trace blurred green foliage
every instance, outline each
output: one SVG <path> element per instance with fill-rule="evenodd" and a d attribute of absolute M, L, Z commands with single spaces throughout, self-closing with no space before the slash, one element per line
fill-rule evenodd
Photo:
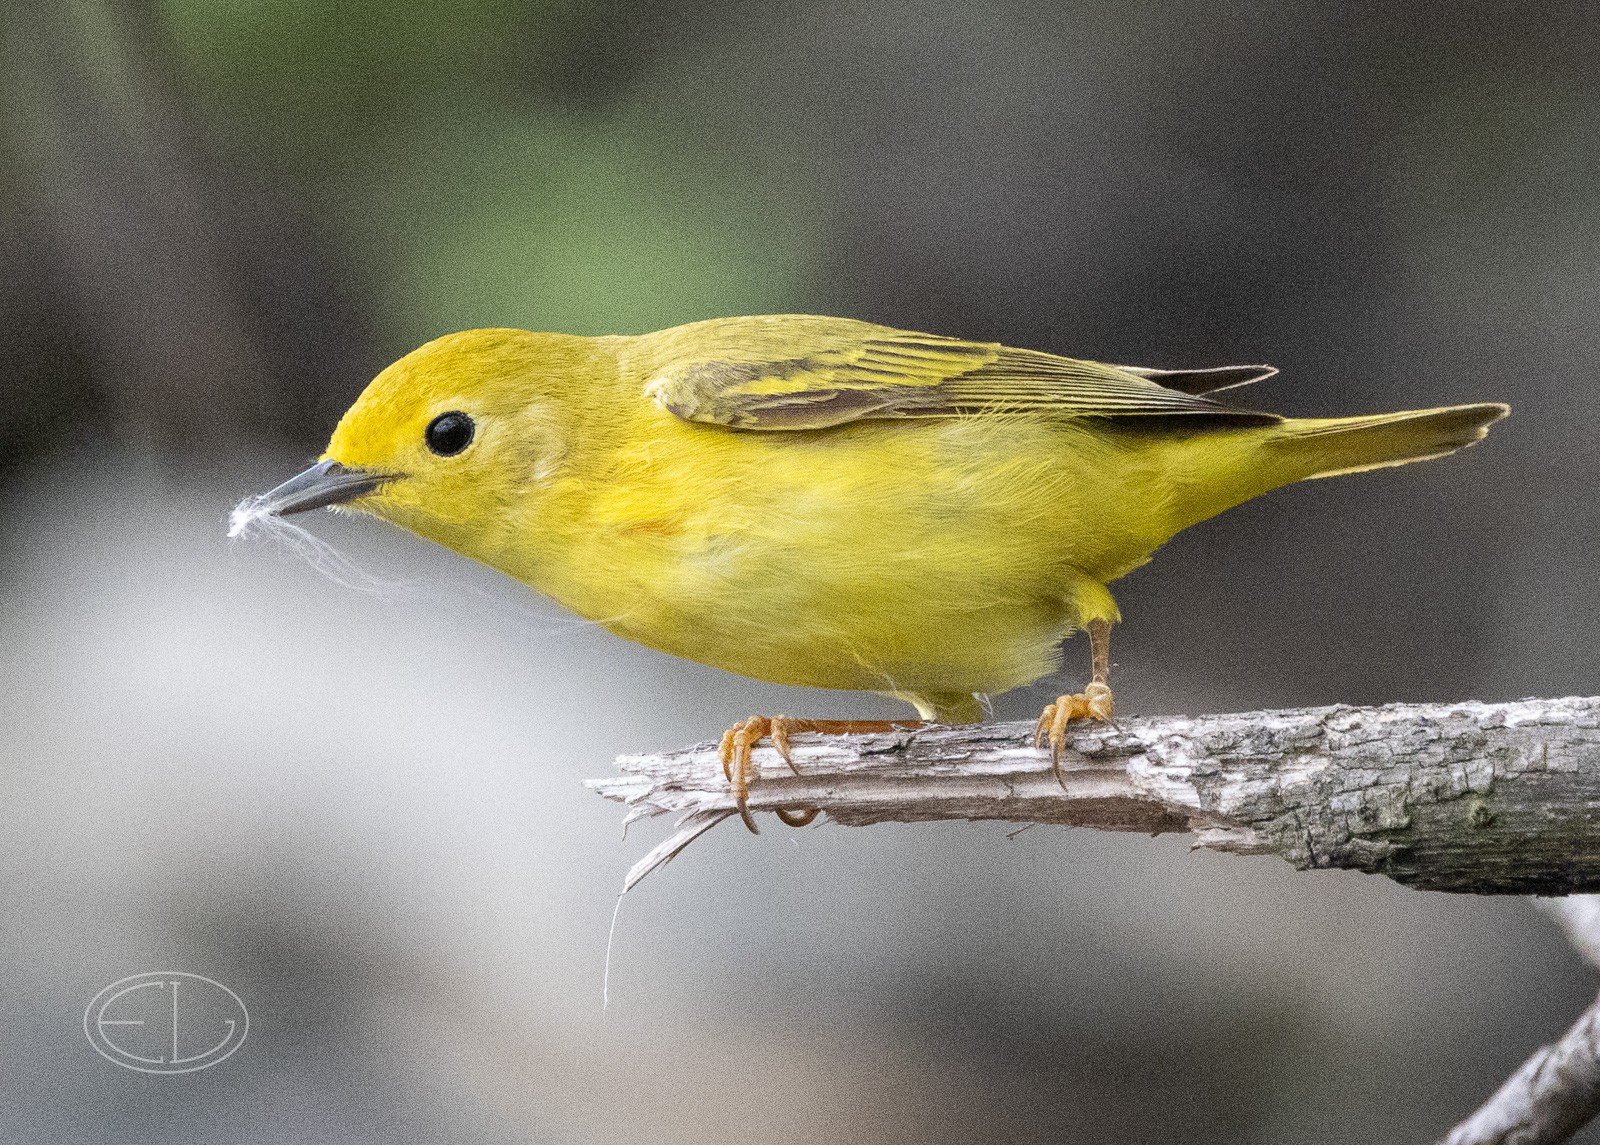
<path fill-rule="evenodd" d="M 247 153 L 252 163 L 320 200 L 346 247 L 343 254 L 367 286 L 382 339 L 403 345 L 463 327 L 507 325 L 587 333 L 639 331 L 720 314 L 786 310 L 806 293 L 811 234 L 822 211 L 785 187 L 764 186 L 737 155 L 719 153 L 684 127 L 692 117 L 661 117 L 624 93 L 618 104 L 562 98 L 561 85 L 584 84 L 585 72 L 530 75 L 528 66 L 560 52 L 547 41 L 572 25 L 561 4 L 531 5 L 485 0 L 459 4 L 310 5 L 290 0 L 165 0 L 164 19 L 190 94 L 218 146 Z"/>
<path fill-rule="evenodd" d="M 674 145 L 650 139 L 632 125 L 569 127 L 530 117 L 505 117 L 483 127 L 482 135 L 449 141 L 418 157 L 409 176 L 374 189 L 373 243 L 390 259 L 381 296 L 387 309 L 411 329 L 426 335 L 478 325 L 529 325 L 581 334 L 637 332 L 720 314 L 789 310 L 808 269 L 804 223 L 789 201 L 769 199 L 737 177 L 737 164 L 719 164 Z"/>
<path fill-rule="evenodd" d="M 435 105 L 482 111 L 510 99 L 519 47 L 536 25 L 542 6 L 508 0 L 469 0 L 441 5 L 433 0 L 397 0 L 391 3 L 308 3 L 303 0 L 161 0 L 161 17 L 187 78 L 203 98 L 202 110 L 216 124 L 251 133 L 255 142 L 304 178 L 314 179 L 360 165 L 374 135 L 417 118 Z"/>

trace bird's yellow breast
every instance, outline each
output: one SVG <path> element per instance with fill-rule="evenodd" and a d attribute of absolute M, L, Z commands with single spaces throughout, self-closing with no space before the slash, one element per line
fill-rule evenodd
<path fill-rule="evenodd" d="M 689 425 L 643 402 L 631 428 L 602 461 L 554 479 L 536 514 L 505 533 L 495 552 L 472 553 L 626 637 L 664 651 L 779 683 L 886 691 L 1002 691 L 1049 671 L 1062 635 L 1089 619 L 1116 617 L 1105 583 L 1140 563 L 1173 530 L 1160 457 L 1096 428 L 1018 418 L 863 423 L 807 434 L 739 433 Z"/>

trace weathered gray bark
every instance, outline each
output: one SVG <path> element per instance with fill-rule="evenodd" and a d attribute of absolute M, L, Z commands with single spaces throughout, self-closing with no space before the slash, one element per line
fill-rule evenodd
<path fill-rule="evenodd" d="M 1559 1040 L 1536 1051 L 1473 1115 L 1458 1125 L 1444 1138 L 1440 1145 L 1550 1145 L 1567 1140 L 1600 1111 L 1600 1000 L 1595 1001 Z M 1600 900 L 1593 896 L 1576 896 L 1544 902 L 1582 954 L 1594 965 L 1600 968 Z"/>
<path fill-rule="evenodd" d="M 1600 1001 L 1590 1006 L 1560 1040 L 1537 1051 L 1477 1112 L 1443 1139 L 1442 1145 L 1546 1145 L 1567 1140 L 1600 1110 Z"/>
<path fill-rule="evenodd" d="M 1244 854 L 1276 854 L 1299 868 L 1339 867 L 1379 873 L 1418 888 L 1466 892 L 1559 895 L 1600 890 L 1600 697 L 1492 704 L 1345 706 L 1199 717 L 1124 720 L 1120 727 L 1078 725 L 1058 783 L 1046 752 L 1033 747 L 1031 724 L 919 729 L 874 735 L 794 738 L 795 776 L 770 748 L 758 749 L 748 805 L 754 811 L 815 806 L 843 825 L 939 819 L 996 819 L 1149 832 L 1192 831 L 1198 846 Z M 1547 1145 L 1566 1140 L 1600 1110 L 1600 1005 L 1597 1000 L 1559 1041 L 1538 1050 L 1477 1112 L 1450 1132 L 1441 1145 Z M 680 813 L 679 830 L 633 866 L 625 883 L 629 888 L 736 810 L 715 748 L 704 745 L 674 753 L 622 757 L 623 777 L 589 782 L 599 793 L 630 805 L 629 819 Z M 1600 967 L 1600 898 L 1574 897 L 1551 908 L 1581 951 Z"/>
<path fill-rule="evenodd" d="M 1503 703 L 1402 704 L 1125 720 L 1119 726 L 1076 724 L 1058 784 L 1045 751 L 1033 748 L 1031 724 L 922 729 L 863 736 L 795 736 L 796 777 L 769 748 L 758 748 L 749 804 L 752 811 L 815 806 L 845 825 L 941 819 L 995 819 L 1147 832 L 1193 832 L 1198 846 L 1243 854 L 1275 854 L 1299 868 L 1345 868 L 1380 873 L 1417 888 L 1480 893 L 1564 894 L 1600 890 L 1600 697 Z M 716 750 L 703 745 L 675 753 L 623 757 L 618 763 L 628 776 L 590 782 L 603 795 L 631 805 L 629 820 L 657 814 L 683 814 L 680 830 L 630 871 L 630 886 L 735 810 Z"/>

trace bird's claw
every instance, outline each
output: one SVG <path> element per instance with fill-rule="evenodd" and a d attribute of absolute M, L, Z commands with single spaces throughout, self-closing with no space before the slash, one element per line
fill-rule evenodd
<path fill-rule="evenodd" d="M 759 830 L 748 808 L 749 779 L 754 769 L 752 758 L 753 749 L 762 738 L 769 738 L 786 765 L 797 775 L 801 775 L 792 758 L 789 737 L 792 730 L 805 730 L 811 721 L 797 721 L 781 715 L 774 717 L 753 716 L 735 725 L 723 734 L 719 751 L 725 777 L 732 787 L 738 811 L 747 829 L 758 834 Z M 774 808 L 775 815 L 788 826 L 799 827 L 809 824 L 819 812 L 816 808 Z"/>
<path fill-rule="evenodd" d="M 1037 723 L 1034 736 L 1034 746 L 1039 747 L 1048 739 L 1051 752 L 1052 770 L 1058 781 L 1065 786 L 1060 766 L 1062 754 L 1065 746 L 1067 725 L 1072 719 L 1093 719 L 1115 726 L 1113 693 L 1108 684 L 1097 681 L 1089 684 L 1082 693 L 1064 695 L 1046 706 Z"/>

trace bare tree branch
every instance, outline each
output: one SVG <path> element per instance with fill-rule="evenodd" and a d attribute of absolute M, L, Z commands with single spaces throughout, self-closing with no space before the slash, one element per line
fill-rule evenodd
<path fill-rule="evenodd" d="M 1031 724 L 921 729 L 864 736 L 794 737 L 795 776 L 769 747 L 758 750 L 749 806 L 754 811 L 815 806 L 843 825 L 946 819 L 995 819 L 1149 832 L 1191 831 L 1196 846 L 1242 854 L 1276 854 L 1300 869 L 1336 867 L 1381 873 L 1413 887 L 1461 892 L 1560 895 L 1600 889 L 1600 697 L 1492 704 L 1345 706 L 1212 716 L 1127 720 L 1119 727 L 1079 725 L 1057 782 L 1047 753 L 1033 747 Z M 1566 1140 L 1600 1110 L 1600 1003 L 1598 999 L 1560 1040 L 1537 1051 L 1475 1114 L 1452 1131 L 1442 1145 L 1543 1145 Z M 629 804 L 628 822 L 657 814 L 681 814 L 678 830 L 632 867 L 624 888 L 629 888 L 736 810 L 715 748 L 701 745 L 684 751 L 620 758 L 624 777 L 589 781 L 600 794 Z M 1600 967 L 1600 897 L 1577 895 L 1548 907 L 1589 960 Z"/>
<path fill-rule="evenodd" d="M 1443 1140 L 1442 1145 L 1547 1145 L 1567 1140 L 1600 1111 L 1600 999 L 1595 1001 L 1561 1039 L 1536 1051 L 1473 1115 L 1458 1125 Z M 1555 918 L 1572 942 L 1591 964 L 1600 969 L 1600 896 L 1578 895 L 1539 901 L 1538 905 Z"/>
<path fill-rule="evenodd" d="M 1475 1114 L 1457 1126 L 1443 1140 L 1442 1145 L 1546 1145 L 1567 1140 L 1600 1111 L 1600 1000 L 1595 1001 L 1559 1041 L 1538 1049 Z"/>
<path fill-rule="evenodd" d="M 1192 717 L 1127 719 L 1119 726 L 1077 724 L 1058 784 L 1045 751 L 1033 748 L 1031 724 L 922 729 L 866 736 L 795 736 L 796 777 L 770 748 L 758 748 L 750 809 L 817 807 L 842 825 L 945 819 L 995 819 L 1152 833 L 1193 832 L 1197 846 L 1238 854 L 1276 854 L 1298 868 L 1345 868 L 1381 873 L 1413 887 L 1464 892 L 1558 895 L 1600 889 L 1600 698 L 1491 703 L 1397 704 L 1374 708 L 1335 707 Z M 623 777 L 589 782 L 602 795 L 630 804 L 629 821 L 658 814 L 682 814 L 681 829 L 630 871 L 629 887 L 735 810 L 716 750 L 704 745 L 678 752 L 622 757 Z"/>

